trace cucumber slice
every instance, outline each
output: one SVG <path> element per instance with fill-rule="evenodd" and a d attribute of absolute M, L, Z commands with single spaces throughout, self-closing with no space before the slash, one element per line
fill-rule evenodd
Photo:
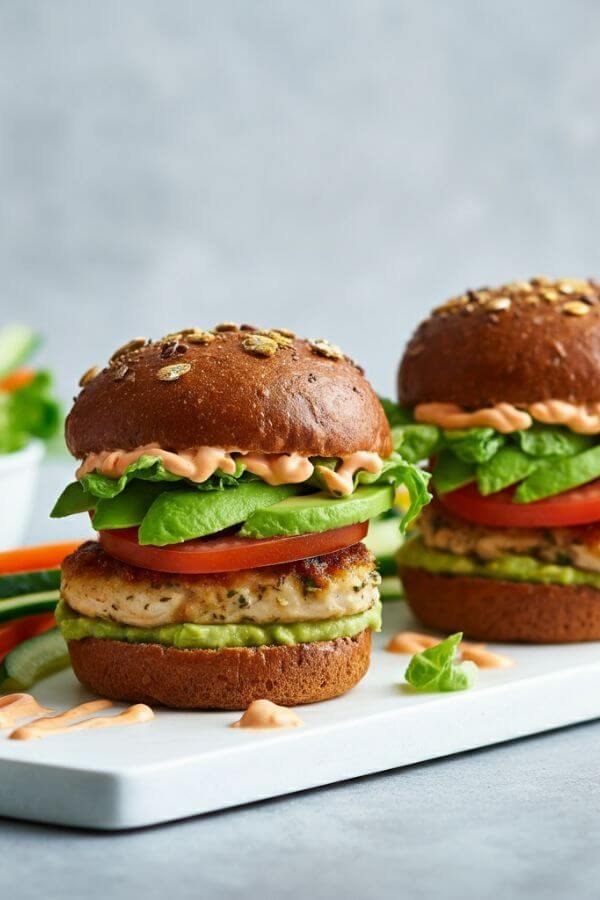
<path fill-rule="evenodd" d="M 395 555 L 404 540 L 400 532 L 400 517 L 396 517 L 375 520 L 370 523 L 368 535 L 364 542 L 376 557 L 379 570 L 382 576 L 391 576 L 396 574 L 397 570 Z"/>
<path fill-rule="evenodd" d="M 23 363 L 38 343 L 39 338 L 29 327 L 22 325 L 11 325 L 0 330 L 0 377 L 4 376 Z"/>
<path fill-rule="evenodd" d="M 70 661 L 67 646 L 58 627 L 41 635 L 28 639 L 9 652 L 0 666 L 0 694 L 23 691 L 28 689 L 38 681 L 67 667 Z"/>
<path fill-rule="evenodd" d="M 55 590 L 28 594 L 26 595 L 7 598 L 0 600 L 0 622 L 6 621 L 24 616 L 31 615 L 36 613 L 54 610 L 59 598 L 59 592 Z"/>
<path fill-rule="evenodd" d="M 60 568 L 51 569 L 28 572 L 0 575 L 0 600 L 34 593 L 45 592 L 58 589 L 60 585 Z"/>
<path fill-rule="evenodd" d="M 401 582 L 398 576 L 389 576 L 383 578 L 379 588 L 380 598 L 383 602 L 387 602 L 392 601 L 404 599 L 404 590 Z"/>

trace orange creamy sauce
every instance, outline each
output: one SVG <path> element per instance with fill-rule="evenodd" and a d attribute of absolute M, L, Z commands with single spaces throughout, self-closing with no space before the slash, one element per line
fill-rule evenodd
<path fill-rule="evenodd" d="M 505 434 L 530 428 L 535 420 L 546 424 L 566 426 L 575 433 L 588 434 L 600 434 L 600 403 L 585 405 L 575 405 L 559 400 L 548 400 L 530 404 L 524 410 L 507 403 L 500 403 L 488 408 L 472 411 L 467 411 L 457 405 L 448 403 L 425 403 L 417 405 L 414 410 L 415 420 L 421 423 L 434 424 L 446 430 L 461 429 L 476 427 L 491 427 L 500 432 Z"/>
<path fill-rule="evenodd" d="M 305 482 L 314 473 L 314 466 L 310 459 L 299 454 L 271 454 L 247 453 L 240 451 L 227 451 L 221 448 L 204 446 L 177 453 L 164 450 L 158 444 L 152 443 L 128 451 L 120 449 L 89 454 L 76 471 L 77 478 L 95 471 L 113 478 L 120 477 L 128 467 L 142 456 L 150 456 L 161 460 L 167 471 L 196 483 L 204 482 L 218 470 L 231 475 L 235 474 L 236 464 L 233 453 L 242 457 L 247 470 L 271 485 L 293 484 Z M 365 451 L 358 451 L 342 459 L 342 463 L 337 472 L 319 466 L 319 472 L 329 490 L 343 495 L 352 494 L 354 474 L 361 468 L 378 475 L 383 465 L 378 454 Z"/>
<path fill-rule="evenodd" d="M 0 699 L 0 728 L 10 727 L 20 719 L 35 716 L 34 720 L 13 730 L 8 738 L 14 740 L 30 740 L 58 734 L 71 733 L 77 731 L 143 723 L 154 719 L 154 711 L 144 704 L 135 704 L 117 715 L 107 716 L 92 716 L 91 714 L 114 706 L 113 702 L 106 700 L 97 700 L 81 704 L 63 712 L 50 716 L 46 715 L 38 716 L 51 711 L 40 706 L 32 696 L 25 694 L 13 694 Z"/>
<path fill-rule="evenodd" d="M 304 723 L 292 709 L 280 706 L 266 699 L 260 699 L 252 702 L 239 720 L 231 725 L 235 728 L 266 729 L 289 728 L 301 727 Z"/>
<path fill-rule="evenodd" d="M 515 663 L 510 657 L 489 651 L 484 643 L 461 642 L 459 649 L 462 660 L 472 661 L 481 668 L 505 668 L 512 667 Z M 440 639 L 432 636 L 416 632 L 404 631 L 393 636 L 386 647 L 388 652 L 412 654 L 420 653 L 427 649 L 440 643 Z"/>

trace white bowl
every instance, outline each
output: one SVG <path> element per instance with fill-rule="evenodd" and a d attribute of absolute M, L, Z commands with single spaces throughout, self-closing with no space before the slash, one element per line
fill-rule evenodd
<path fill-rule="evenodd" d="M 12 549 L 22 544 L 32 511 L 40 465 L 44 455 L 44 443 L 33 439 L 24 449 L 13 453 L 0 454 L 0 550 Z"/>

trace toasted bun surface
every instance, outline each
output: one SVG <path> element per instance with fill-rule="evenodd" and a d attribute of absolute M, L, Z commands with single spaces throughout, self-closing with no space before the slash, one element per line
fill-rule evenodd
<path fill-rule="evenodd" d="M 594 282 L 566 280 L 555 282 L 540 277 L 529 282 L 518 282 L 495 289 L 484 288 L 453 299 L 437 310 L 419 326 L 408 345 L 400 366 L 398 382 L 400 404 L 410 407 L 426 402 L 447 402 L 470 408 L 480 408 L 500 402 L 524 405 L 543 400 L 556 399 L 578 404 L 600 402 L 600 286 Z"/>
<path fill-rule="evenodd" d="M 305 455 L 342 456 L 362 449 L 388 456 L 392 448 L 388 423 L 378 398 L 359 368 L 337 350 L 322 342 L 310 342 L 278 335 L 279 342 L 259 334 L 237 330 L 165 339 L 121 352 L 101 373 L 84 376 L 85 385 L 66 420 L 66 442 L 73 456 L 83 459 L 88 453 L 116 449 L 131 449 L 151 443 L 176 452 L 203 445 L 268 453 L 299 453 Z M 199 343 L 193 339 L 207 335 L 209 343 Z"/>
<path fill-rule="evenodd" d="M 365 630 L 355 637 L 297 645 L 215 650 L 182 650 L 155 644 L 130 644 L 118 641 L 92 638 L 69 642 L 69 650 L 74 671 L 78 679 L 95 693 L 113 700 L 163 705 L 174 708 L 243 710 L 255 699 L 267 699 L 281 705 L 289 706 L 317 702 L 341 695 L 356 685 L 364 676 L 369 666 L 372 632 Z"/>
<path fill-rule="evenodd" d="M 420 569 L 406 567 L 399 570 L 408 603 L 417 618 L 427 627 L 447 633 L 463 631 L 466 637 L 486 641 L 541 643 L 565 643 L 600 640 L 600 591 L 584 586 L 573 587 L 515 582 L 459 576 L 434 575 Z"/>

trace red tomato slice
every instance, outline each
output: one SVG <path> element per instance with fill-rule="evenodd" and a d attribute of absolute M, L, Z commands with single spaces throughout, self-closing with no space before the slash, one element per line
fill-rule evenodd
<path fill-rule="evenodd" d="M 264 567 L 331 553 L 359 542 L 367 535 L 368 521 L 319 533 L 259 539 L 252 539 L 231 535 L 209 538 L 203 538 L 163 547 L 138 544 L 136 528 L 100 531 L 99 540 L 104 549 L 112 556 L 128 564 L 161 572 L 191 574 L 227 572 Z"/>
<path fill-rule="evenodd" d="M 550 498 L 522 505 L 513 501 L 514 487 L 485 497 L 479 493 L 476 485 L 472 484 L 438 497 L 440 503 L 453 514 L 474 523 L 492 527 L 560 527 L 586 524 L 600 521 L 600 480 Z"/>
<path fill-rule="evenodd" d="M 0 661 L 5 657 L 8 652 L 21 643 L 28 639 L 43 633 L 56 626 L 56 622 L 53 613 L 41 613 L 12 621 L 4 625 L 0 626 Z"/>

